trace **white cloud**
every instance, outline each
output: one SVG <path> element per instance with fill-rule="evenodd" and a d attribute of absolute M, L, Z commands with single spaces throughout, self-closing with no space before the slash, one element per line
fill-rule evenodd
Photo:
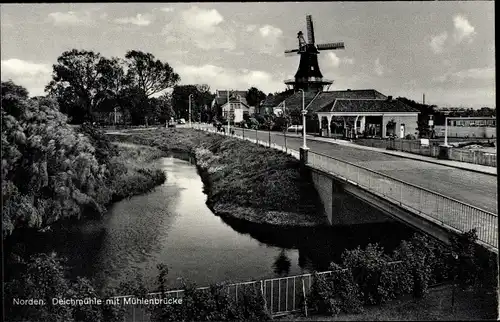
<path fill-rule="evenodd" d="M 485 68 L 473 68 L 451 73 L 451 72 L 433 78 L 434 82 L 442 83 L 449 82 L 456 82 L 460 83 L 466 80 L 477 80 L 475 81 L 481 80 L 492 81 L 494 84 L 495 74 L 495 67 L 487 67 Z"/>
<path fill-rule="evenodd" d="M 327 55 L 329 62 L 332 66 L 336 68 L 340 66 L 342 64 L 346 64 L 350 65 L 354 64 L 354 59 L 348 57 L 340 58 L 333 52 L 328 52 Z"/>
<path fill-rule="evenodd" d="M 281 91 L 285 87 L 281 80 L 277 80 L 270 74 L 264 71 L 256 70 L 249 70 L 245 68 L 237 69 L 230 69 L 208 64 L 197 66 L 180 64 L 174 68 L 179 74 L 183 84 L 190 84 L 205 83 L 210 85 L 211 90 L 232 88 L 233 89 L 245 90 L 253 86 L 257 87 L 265 92 L 270 92 Z"/>
<path fill-rule="evenodd" d="M 206 32 L 210 32 L 214 30 L 214 26 L 215 27 L 225 20 L 220 13 L 215 9 L 207 10 L 194 6 L 189 9 L 182 12 L 181 17 L 183 21 L 189 28 L 199 30 Z"/>
<path fill-rule="evenodd" d="M 328 57 L 331 63 L 334 67 L 338 67 L 340 65 L 340 61 L 341 61 L 339 57 L 334 53 L 333 52 L 329 52 L 328 55 Z"/>
<path fill-rule="evenodd" d="M 454 32 L 454 36 L 455 40 L 459 43 L 466 39 L 470 41 L 472 41 L 473 36 L 476 34 L 475 29 L 469 22 L 465 17 L 458 15 L 453 18 L 454 25 L 455 29 Z"/>
<path fill-rule="evenodd" d="M 51 64 L 37 63 L 31 62 L 13 58 L 12 59 L 2 60 L 1 63 L 1 77 L 3 82 L 11 78 L 13 82 L 26 88 L 32 96 L 40 95 L 44 95 L 44 88 L 49 82 L 51 78 L 52 68 Z"/>
<path fill-rule="evenodd" d="M 235 41 L 234 28 L 230 28 L 222 25 L 227 23 L 217 10 L 213 9 L 204 9 L 195 6 L 183 11 L 178 15 L 174 15 L 172 21 L 165 25 L 162 32 L 167 38 L 168 43 L 175 42 L 176 46 L 186 48 L 184 49 L 192 48 L 193 45 L 204 50 L 216 49 L 231 50 L 235 49 Z"/>
<path fill-rule="evenodd" d="M 248 32 L 253 32 L 255 29 L 256 31 L 257 25 L 249 24 L 251 25 L 247 25 L 245 29 Z"/>
<path fill-rule="evenodd" d="M 446 41 L 448 37 L 448 34 L 445 30 L 444 32 L 438 35 L 432 37 L 430 44 L 431 48 L 432 49 L 434 53 L 439 54 L 443 52 L 444 48 L 445 41 Z"/>
<path fill-rule="evenodd" d="M 281 36 L 283 33 L 283 31 L 279 28 L 269 25 L 264 25 L 263 27 L 259 28 L 259 31 L 262 37 L 268 38 L 272 38 L 274 39 Z"/>
<path fill-rule="evenodd" d="M 151 24 L 154 17 L 148 14 L 141 15 L 143 14 L 138 14 L 134 17 L 128 17 L 118 18 L 113 21 L 119 24 L 131 24 L 139 26 L 147 26 Z"/>
<path fill-rule="evenodd" d="M 162 11 L 166 13 L 169 13 L 174 11 L 174 8 L 170 7 L 163 7 L 165 8 L 161 8 L 160 11 Z"/>
<path fill-rule="evenodd" d="M 378 57 L 375 61 L 374 66 L 375 64 L 374 68 L 375 72 L 378 76 L 382 76 L 384 73 L 384 68 L 380 62 L 380 60 Z"/>
<path fill-rule="evenodd" d="M 78 12 L 70 11 L 68 12 L 55 12 L 47 14 L 49 18 L 53 23 L 54 25 L 58 26 L 81 25 L 88 25 L 92 23 L 91 13 L 87 11 L 83 12 Z"/>

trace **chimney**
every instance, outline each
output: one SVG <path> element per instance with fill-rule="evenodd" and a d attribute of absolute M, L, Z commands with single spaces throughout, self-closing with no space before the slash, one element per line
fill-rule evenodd
<path fill-rule="evenodd" d="M 423 95 L 423 105 L 425 105 L 425 92 Z"/>
<path fill-rule="evenodd" d="M 391 102 L 393 97 L 392 96 L 388 96 L 387 101 Z"/>
<path fill-rule="evenodd" d="M 351 91 L 351 89 L 347 89 L 347 91 Z"/>

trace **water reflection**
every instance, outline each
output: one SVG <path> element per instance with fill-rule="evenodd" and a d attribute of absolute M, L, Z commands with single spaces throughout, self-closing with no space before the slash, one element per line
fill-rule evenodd
<path fill-rule="evenodd" d="M 157 166 L 164 170 L 167 176 L 166 182 L 149 193 L 118 202 L 110 208 L 104 219 L 83 222 L 70 229 L 54 232 L 52 240 L 42 241 L 39 245 L 47 244 L 46 251 L 55 251 L 69 258 L 69 264 L 73 267 L 72 276 L 80 275 L 95 279 L 98 285 L 117 286 L 120 282 L 133 280 L 139 272 L 145 277 L 149 288 L 153 290 L 157 273 L 156 264 L 163 263 L 168 265 L 167 287 L 180 287 L 179 277 L 204 285 L 227 280 L 236 281 L 253 280 L 286 275 L 293 275 L 316 270 L 327 270 L 331 261 L 339 261 L 343 250 L 365 245 L 370 242 L 379 242 L 389 249 L 411 234 L 411 230 L 395 223 L 335 228 L 327 226 L 303 228 L 285 228 L 251 223 L 230 217 L 217 217 L 206 205 L 206 196 L 203 192 L 204 186 L 193 164 L 194 159 L 187 154 L 176 154 L 158 161 Z"/>
<path fill-rule="evenodd" d="M 281 250 L 278 256 L 277 256 L 273 265 L 274 271 L 276 275 L 281 276 L 285 276 L 289 275 L 291 265 L 291 261 L 290 260 L 287 256 L 285 249 L 281 249 Z"/>

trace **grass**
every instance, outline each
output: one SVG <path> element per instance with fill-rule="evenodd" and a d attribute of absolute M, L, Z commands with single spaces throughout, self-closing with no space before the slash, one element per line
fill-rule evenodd
<path fill-rule="evenodd" d="M 150 147 L 127 143 L 118 143 L 114 143 L 118 151 L 118 156 L 112 158 L 111 163 L 111 173 L 112 171 L 111 187 L 113 194 L 112 201 L 115 202 L 122 199 L 127 198 L 150 191 L 155 187 L 165 181 L 166 177 L 163 171 L 154 167 L 153 162 L 164 155 L 163 151 Z"/>
<path fill-rule="evenodd" d="M 301 175 L 298 161 L 285 153 L 243 141 L 214 134 L 187 129 L 162 129 L 146 130 L 124 131 L 125 135 L 110 135 L 112 139 L 127 143 L 140 144 L 155 147 L 163 151 L 179 151 L 188 152 L 195 155 L 199 171 L 205 186 L 205 191 L 208 196 L 207 204 L 216 214 L 229 216 L 253 222 L 284 226 L 312 226 L 326 223 L 326 219 L 319 210 L 320 200 L 312 182 L 307 176 Z"/>
<path fill-rule="evenodd" d="M 444 285 L 431 289 L 425 298 L 419 300 L 415 300 L 410 296 L 408 296 L 392 301 L 381 306 L 375 306 L 365 307 L 365 311 L 360 314 L 340 314 L 336 316 L 313 315 L 308 317 L 296 315 L 283 317 L 290 321 L 404 321 L 449 320 L 447 321 L 466 320 L 492 320 L 497 319 L 497 304 L 495 294 L 490 292 L 484 292 L 471 290 L 465 291 L 457 289 L 455 295 L 455 302 L 452 307 L 452 295 L 453 289 L 452 285 Z"/>

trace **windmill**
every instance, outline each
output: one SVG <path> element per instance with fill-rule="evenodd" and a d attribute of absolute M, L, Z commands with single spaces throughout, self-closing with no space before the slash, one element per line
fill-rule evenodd
<path fill-rule="evenodd" d="M 305 41 L 302 31 L 298 32 L 297 36 L 299 43 L 298 49 L 286 50 L 284 55 L 289 56 L 296 53 L 300 55 L 300 61 L 298 69 L 293 80 L 285 80 L 285 85 L 292 85 L 295 91 L 302 89 L 305 91 L 321 91 L 324 86 L 329 86 L 334 82 L 332 81 L 323 79 L 323 76 L 319 68 L 317 56 L 321 51 L 329 50 L 344 49 L 344 42 L 317 44 L 316 46 L 315 41 L 313 23 L 311 14 L 306 16 L 307 32 L 308 42 Z"/>

